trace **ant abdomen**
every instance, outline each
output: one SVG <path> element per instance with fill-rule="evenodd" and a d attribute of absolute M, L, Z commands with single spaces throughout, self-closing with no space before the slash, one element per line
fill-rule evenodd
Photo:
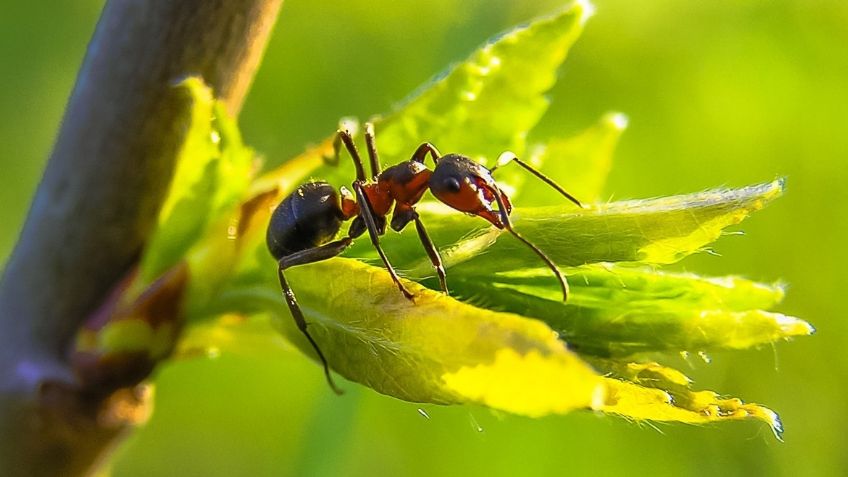
<path fill-rule="evenodd" d="M 301 185 L 278 205 L 272 214 L 266 236 L 266 242 L 270 252 L 278 260 L 288 255 L 324 244 L 333 239 L 338 232 L 344 219 L 337 191 L 326 182 L 320 181 Z"/>

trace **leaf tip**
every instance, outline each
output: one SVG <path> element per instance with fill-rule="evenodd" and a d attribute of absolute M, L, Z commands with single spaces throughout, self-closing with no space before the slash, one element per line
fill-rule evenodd
<path fill-rule="evenodd" d="M 787 179 L 786 177 L 779 177 L 774 181 L 781 193 L 785 191 Z"/>
<path fill-rule="evenodd" d="M 575 0 L 575 1 L 572 7 L 580 17 L 578 19 L 581 26 L 585 26 L 587 22 L 596 12 L 596 7 L 588 0 Z"/>
<path fill-rule="evenodd" d="M 624 131 L 628 127 L 629 123 L 629 117 L 625 114 L 617 111 L 613 111 L 608 113 L 604 115 L 602 119 L 602 123 L 609 128 L 618 131 Z"/>
<path fill-rule="evenodd" d="M 786 189 L 786 177 L 780 177 L 769 183 L 763 184 L 761 194 L 764 204 L 766 204 L 777 198 L 781 197 L 784 193 Z"/>
<path fill-rule="evenodd" d="M 779 314 L 776 318 L 777 323 L 784 337 L 803 336 L 813 335 L 816 331 L 815 327 L 809 323 L 805 321 L 795 317 Z"/>
<path fill-rule="evenodd" d="M 771 420 L 770 425 L 775 437 L 778 441 L 783 442 L 783 438 L 784 428 L 781 420 L 778 414 L 774 411 L 768 410 L 771 415 Z"/>
<path fill-rule="evenodd" d="M 212 89 L 207 85 L 201 77 L 196 75 L 184 75 L 173 79 L 171 82 L 171 87 L 177 89 L 181 89 L 189 93 L 192 98 L 198 100 L 202 100 L 211 102 L 213 99 Z"/>
<path fill-rule="evenodd" d="M 744 404 L 743 409 L 748 416 L 766 423 L 770 428 L 778 441 L 783 442 L 784 427 L 778 413 L 766 407 L 755 404 L 745 405 Z"/>

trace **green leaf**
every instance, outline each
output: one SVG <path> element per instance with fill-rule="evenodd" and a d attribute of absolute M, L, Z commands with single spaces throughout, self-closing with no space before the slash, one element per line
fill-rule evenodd
<path fill-rule="evenodd" d="M 513 413 L 534 417 L 588 407 L 632 419 L 700 423 L 727 420 L 756 419 L 768 423 L 778 436 L 782 430 L 777 414 L 761 405 L 744 403 L 737 398 L 723 398 L 712 392 L 690 390 L 690 380 L 677 371 L 654 363 L 629 363 L 591 358 L 589 362 L 608 376 L 600 379 L 586 364 L 563 346 L 551 329 L 541 323 L 507 313 L 485 311 L 408 282 L 404 283 L 417 295 L 413 304 L 400 295 L 384 270 L 353 260 L 339 258 L 287 270 L 287 275 L 295 285 L 302 308 L 310 318 L 310 331 L 321 344 L 333 368 L 343 375 L 383 393 L 411 401 L 443 404 L 476 403 Z M 283 307 L 272 274 L 266 274 L 265 285 L 231 290 L 222 298 L 282 312 Z M 313 356 L 315 352 L 287 316 L 282 315 L 278 326 L 304 352 Z M 241 339 L 212 327 L 213 342 L 232 343 Z M 767 302 L 774 293 L 760 289 L 751 302 Z M 251 352 L 242 343 L 229 346 Z M 248 332 L 248 343 L 255 332 Z M 335 279 L 321 282 L 329 275 Z"/>
<path fill-rule="evenodd" d="M 392 164 L 409 158 L 416 147 L 423 142 L 432 142 L 443 152 L 459 152 L 483 163 L 497 158 L 503 151 L 510 150 L 520 154 L 525 153 L 527 133 L 536 125 L 547 109 L 549 102 L 543 95 L 556 83 L 556 72 L 594 10 L 588 3 L 580 1 L 549 17 L 540 19 L 502 35 L 480 48 L 466 60 L 451 68 L 449 72 L 428 84 L 383 119 L 376 118 L 377 142 L 384 164 Z M 340 183 L 349 183 L 354 175 L 349 160 L 345 157 L 340 168 L 323 167 L 316 175 Z"/>
<path fill-rule="evenodd" d="M 336 371 L 381 392 L 407 400 L 440 403 L 476 403 L 532 417 L 587 406 L 630 418 L 698 422 L 755 417 L 776 426 L 771 410 L 732 399 L 719 399 L 715 394 L 674 388 L 647 388 L 642 385 L 605 378 L 602 393 L 576 356 L 551 344 L 552 330 L 545 327 L 530 347 L 514 344 L 528 339 L 522 336 L 542 323 L 499 313 L 479 309 L 409 283 L 416 294 L 415 305 L 402 298 L 383 269 L 348 260 L 336 259 L 286 271 L 311 325 L 310 329 Z M 476 267 L 451 269 L 451 282 L 459 293 L 477 304 L 546 320 L 580 351 L 604 355 L 647 351 L 743 347 L 772 341 L 811 330 L 805 322 L 753 310 L 774 306 L 784 296 L 781 287 L 757 284 L 740 278 L 706 279 L 692 275 L 661 273 L 651 270 L 617 267 L 607 264 L 575 268 L 572 274 L 572 301 L 563 305 L 548 270 L 524 264 L 494 273 L 482 272 Z M 684 225 L 662 227 L 673 236 L 692 236 L 690 221 L 703 216 L 717 227 L 688 247 L 693 251 L 721 233 L 721 225 L 735 222 L 781 193 L 781 182 L 741 189 L 609 206 L 583 218 L 586 225 L 609 216 L 631 234 L 642 229 L 632 224 L 646 216 L 655 223 L 686 217 Z M 261 267 L 268 254 L 262 246 L 250 260 L 261 268 L 249 267 L 221 298 L 223 309 L 268 309 L 284 316 L 280 323 L 288 336 L 308 354 L 313 352 L 288 318 L 277 287 L 273 266 Z M 557 350 L 553 363 L 543 352 L 538 337 L 547 336 L 547 346 Z M 669 236 L 653 235 L 642 240 L 669 241 Z M 707 320 L 701 310 L 715 310 Z M 595 384 L 579 388 L 577 382 Z M 637 259 L 637 246 L 630 254 Z M 764 317 L 759 324 L 751 318 Z"/>
<path fill-rule="evenodd" d="M 518 414 L 537 416 L 593 406 L 601 396 L 600 379 L 589 366 L 566 349 L 555 333 L 543 323 L 511 314 L 483 310 L 409 282 L 405 283 L 415 295 L 414 303 L 404 298 L 385 271 L 354 260 L 338 258 L 305 266 L 295 267 L 286 271 L 302 308 L 310 320 L 310 332 L 321 345 L 332 367 L 344 376 L 386 394 L 410 401 L 444 404 L 477 403 Z M 279 322 L 286 336 L 305 352 L 314 356 L 312 349 L 287 314 L 278 289 L 273 267 L 260 284 L 228 291 L 221 299 L 267 307 L 285 317 Z"/>
<path fill-rule="evenodd" d="M 531 25 L 507 33 L 481 48 L 451 71 L 445 78 L 432 85 L 387 120 L 380 132 L 381 148 L 391 156 L 407 153 L 409 145 L 426 140 L 437 140 L 439 145 L 449 151 L 459 151 L 476 159 L 495 156 L 506 149 L 521 153 L 525 150 L 525 136 L 538 122 L 548 107 L 549 101 L 542 95 L 556 83 L 556 71 L 579 36 L 586 21 L 593 11 L 586 3 L 576 3 L 551 17 L 535 20 Z"/>
<path fill-rule="evenodd" d="M 191 359 L 199 357 L 216 358 L 223 355 L 257 358 L 263 358 L 278 352 L 286 346 L 285 338 L 279 333 L 270 332 L 271 327 L 270 314 L 257 314 L 249 317 L 237 314 L 223 314 L 212 319 L 192 323 L 185 331 L 179 342 L 179 346 L 174 355 L 175 359 Z"/>
<path fill-rule="evenodd" d="M 711 351 L 725 349 L 741 349 L 810 334 L 814 331 L 811 325 L 797 318 L 765 311 L 782 301 L 784 293 L 782 286 L 761 284 L 738 277 L 706 278 L 690 274 L 666 273 L 648 269 L 636 269 L 605 264 L 566 269 L 572 291 L 568 303 L 562 303 L 559 288 L 548 269 L 528 269 L 500 272 L 483 281 L 478 277 L 455 277 L 450 281 L 458 296 L 472 297 L 478 306 L 522 314 L 546 321 L 575 350 L 583 354 L 606 356 L 625 356 L 641 352 Z"/>
<path fill-rule="evenodd" d="M 211 224 L 219 224 L 239 201 L 250 183 L 253 167 L 254 153 L 243 145 L 239 131 L 233 120 L 229 118 L 223 106 L 213 98 L 211 89 L 198 77 L 189 77 L 175 86 L 187 96 L 191 111 L 187 118 L 185 138 L 177 162 L 169 193 L 159 215 L 159 225 L 146 248 L 142 259 L 139 286 L 147 284 L 184 258 L 191 247 L 202 237 Z"/>
<path fill-rule="evenodd" d="M 761 405 L 743 402 L 737 398 L 724 398 L 711 391 L 695 391 L 691 389 L 689 378 L 678 371 L 655 363 L 628 363 L 595 361 L 594 364 L 607 372 L 604 382 L 606 389 L 606 399 L 600 410 L 635 420 L 671 421 L 698 424 L 722 421 L 754 419 L 768 424 L 777 438 L 781 439 L 783 427 L 778 415 L 770 409 Z"/>
<path fill-rule="evenodd" d="M 572 266 L 601 262 L 634 262 L 656 264 L 672 263 L 700 250 L 720 237 L 726 227 L 737 224 L 781 195 L 784 189 L 783 179 L 738 189 L 721 189 L 686 195 L 599 204 L 586 209 L 578 209 L 572 204 L 550 207 L 516 208 L 513 213 L 514 228 L 538 246 L 559 266 Z M 506 232 L 495 229 L 482 219 L 466 216 L 446 207 L 425 205 L 418 208 L 434 242 L 442 248 L 442 258 L 452 274 L 486 276 L 500 271 L 539 266 L 539 260 L 527 247 Z M 392 257 L 400 268 L 409 270 L 409 276 L 419 278 L 431 275 L 432 269 L 422 250 L 415 230 L 407 230 L 403 233 L 386 238 L 386 244 L 391 243 Z M 350 250 L 353 256 L 374 257 L 373 248 L 365 241 L 361 241 Z"/>

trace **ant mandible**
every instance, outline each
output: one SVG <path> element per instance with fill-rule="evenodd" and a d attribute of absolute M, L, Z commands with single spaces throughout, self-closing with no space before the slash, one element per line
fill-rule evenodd
<path fill-rule="evenodd" d="M 512 205 L 507 195 L 499 188 L 492 176 L 494 169 L 510 162 L 517 163 L 580 207 L 581 203 L 550 179 L 511 153 L 503 153 L 495 168 L 489 169 L 460 154 L 441 155 L 431 143 L 422 143 L 408 160 L 382 171 L 377 152 L 373 124 L 365 123 L 365 138 L 372 176 L 367 180 L 358 150 L 349 131 L 344 129 L 338 131 L 334 141 L 334 162 L 338 163 L 342 143 L 353 159 L 357 179 L 352 183 L 353 193 L 342 186 L 338 192 L 325 181 L 316 181 L 303 184 L 277 206 L 272 215 L 266 235 L 267 246 L 278 263 L 278 276 L 284 297 L 298 328 L 311 344 L 322 363 L 327 381 L 335 393 L 343 393 L 333 382 L 325 356 L 308 331 L 306 321 L 283 271 L 290 267 L 325 260 L 339 255 L 358 237 L 367 231 L 371 241 L 395 284 L 406 298 L 412 300 L 413 296 L 403 285 L 380 245 L 379 237 L 385 233 L 386 217 L 394 205 L 390 227 L 399 232 L 413 221 L 420 240 L 437 274 L 443 293 L 448 294 L 443 264 L 438 252 L 414 208 L 428 188 L 438 200 L 459 211 L 484 218 L 499 229 L 505 229 L 532 250 L 553 272 L 561 287 L 564 302 L 569 294 L 567 281 L 554 263 L 537 247 L 514 230 L 510 218 Z M 343 221 L 353 219 L 346 237 L 334 241 Z M 425 165 L 428 154 L 436 166 L 431 172 Z"/>

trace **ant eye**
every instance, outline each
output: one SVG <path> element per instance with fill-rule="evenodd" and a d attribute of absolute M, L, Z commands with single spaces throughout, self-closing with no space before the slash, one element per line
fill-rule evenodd
<path fill-rule="evenodd" d="M 460 191 L 461 187 L 460 181 L 455 177 L 448 177 L 444 179 L 443 184 L 445 190 L 455 193 Z"/>

